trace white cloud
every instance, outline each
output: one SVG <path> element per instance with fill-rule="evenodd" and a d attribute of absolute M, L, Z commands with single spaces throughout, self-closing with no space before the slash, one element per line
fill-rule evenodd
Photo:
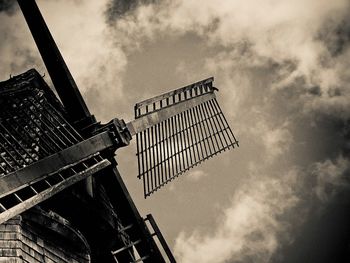
<path fill-rule="evenodd" d="M 195 181 L 197 181 L 203 178 L 204 176 L 205 178 L 208 174 L 201 170 L 197 170 L 199 169 L 192 171 L 188 172 L 188 175 L 187 173 L 186 178 L 188 178 L 188 180 Z"/>
<path fill-rule="evenodd" d="M 190 32 L 201 36 L 206 45 L 214 47 L 222 47 L 222 52 L 208 60 L 208 68 L 220 72 L 225 72 L 225 78 L 220 81 L 224 84 L 232 84 L 238 91 L 230 95 L 236 99 L 232 103 L 237 103 L 245 93 L 244 89 L 251 83 L 246 83 L 244 79 L 244 68 L 265 67 L 280 67 L 280 71 L 271 69 L 270 75 L 276 74 L 275 83 L 270 83 L 269 87 L 290 87 L 301 78 L 306 92 L 312 87 L 319 86 L 322 93 L 321 97 L 305 98 L 305 109 L 343 108 L 344 103 L 330 100 L 329 91 L 344 86 L 348 86 L 349 73 L 349 60 L 350 52 L 346 53 L 347 47 L 344 47 L 343 56 L 334 57 L 330 51 L 340 47 L 336 40 L 337 28 L 346 18 L 350 6 L 347 0 L 326 1 L 328 0 L 290 1 L 286 0 L 280 1 L 273 0 L 261 1 L 252 0 L 238 1 L 186 1 L 182 0 L 170 1 L 166 0 L 153 4 L 143 5 L 127 16 L 117 21 L 114 29 L 116 35 L 126 36 L 115 41 L 131 48 L 139 48 L 145 39 L 156 39 L 159 34 L 183 35 Z M 293 65 L 286 71 L 284 67 L 285 63 Z M 350 96 L 346 95 L 347 102 Z"/>
<path fill-rule="evenodd" d="M 267 151 L 267 157 L 270 161 L 281 155 L 283 155 L 287 153 L 293 141 L 293 138 L 291 132 L 286 128 L 287 124 L 285 124 L 281 127 L 272 129 L 267 131 L 262 138 L 262 140 L 264 144 Z"/>
<path fill-rule="evenodd" d="M 266 119 L 262 119 L 249 129 L 249 133 L 251 138 L 255 140 L 257 144 L 262 144 L 264 152 L 261 152 L 261 156 L 263 156 L 265 160 L 271 163 L 275 161 L 278 157 L 287 154 L 293 142 L 293 135 L 289 130 L 290 124 L 289 122 L 285 122 L 280 125 L 275 127 L 270 127 L 274 125 L 268 123 Z"/>
<path fill-rule="evenodd" d="M 121 47 L 115 45 L 105 22 L 105 9 L 108 1 L 68 1 L 59 0 L 55 1 L 38 1 L 38 5 L 58 46 L 82 93 L 86 97 L 92 112 L 105 121 L 114 116 L 123 101 L 123 91 L 122 76 L 127 62 L 125 54 Z M 0 46 L 0 52 L 2 59 L 2 66 L 0 70 L 0 75 L 4 80 L 11 74 L 18 74 L 32 67 L 36 68 L 43 74 L 46 70 L 42 64 L 41 59 L 21 12 L 17 12 L 13 14 L 0 13 L 0 30 L 2 34 L 2 40 Z"/>
<path fill-rule="evenodd" d="M 296 180 L 298 175 L 296 171 L 292 170 L 278 179 L 267 177 L 263 179 L 253 178 L 237 191 L 234 195 L 230 207 L 224 210 L 219 214 L 217 223 L 207 233 L 203 234 L 196 232 L 190 234 L 181 232 L 176 240 L 175 247 L 175 254 L 179 262 L 186 263 L 198 262 L 205 263 L 216 263 L 232 261 L 243 261 L 248 258 L 253 262 L 269 262 L 269 259 L 279 246 L 279 239 L 280 235 L 285 235 L 288 230 L 288 224 L 280 220 L 279 217 L 289 210 L 297 205 L 299 201 L 295 193 Z"/>

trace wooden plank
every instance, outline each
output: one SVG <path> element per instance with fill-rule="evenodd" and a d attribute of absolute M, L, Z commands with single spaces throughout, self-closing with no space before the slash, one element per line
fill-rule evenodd
<path fill-rule="evenodd" d="M 32 197 L 0 214 L 0 224 L 13 217 L 25 211 L 56 194 L 59 192 L 81 180 L 90 176 L 98 171 L 107 167 L 112 163 L 105 159 L 100 162 L 73 176 L 57 184 L 35 196 Z"/>
<path fill-rule="evenodd" d="M 9 248 L 4 249 L 6 248 L 2 249 L 0 249 L 0 257 L 16 257 L 22 254 L 22 251 L 18 248 L 11 249 Z"/>
<path fill-rule="evenodd" d="M 12 249 L 13 248 L 17 248 L 19 243 L 19 241 L 17 240 L 0 240 L 0 249 L 8 248 Z"/>
<path fill-rule="evenodd" d="M 207 93 L 196 97 L 189 100 L 182 101 L 176 104 L 166 107 L 143 116 L 132 121 L 126 124 L 132 136 L 163 121 L 181 113 L 189 109 L 197 106 L 216 97 L 214 93 Z"/>
<path fill-rule="evenodd" d="M 162 246 L 164 250 L 170 261 L 170 263 L 176 263 L 176 261 L 166 241 L 161 232 L 152 215 L 150 214 L 148 214 L 147 217 L 147 219 L 150 223 Z"/>
<path fill-rule="evenodd" d="M 19 233 L 15 232 L 16 233 L 10 232 L 0 232 L 0 240 L 17 240 L 19 237 Z"/>
<path fill-rule="evenodd" d="M 0 198 L 24 187 L 38 179 L 40 179 L 46 175 L 56 171 L 63 167 L 76 162 L 89 156 L 95 153 L 106 149 L 113 146 L 113 142 L 107 132 L 104 132 L 76 144 L 53 155 L 49 156 L 30 165 L 0 178 Z"/>
<path fill-rule="evenodd" d="M 0 255 L 0 262 L 7 263 L 22 263 L 25 262 L 21 259 L 17 257 L 1 257 Z"/>
<path fill-rule="evenodd" d="M 181 93 L 183 93 L 194 88 L 196 86 L 205 85 L 214 81 L 214 78 L 212 77 L 205 79 L 183 87 L 168 92 L 154 97 L 149 99 L 144 100 L 135 104 L 135 109 L 138 109 L 144 106 L 153 104 L 154 103 Z"/>

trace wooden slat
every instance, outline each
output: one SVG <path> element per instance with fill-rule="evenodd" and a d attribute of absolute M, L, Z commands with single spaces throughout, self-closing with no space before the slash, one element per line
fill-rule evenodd
<path fill-rule="evenodd" d="M 27 210 L 45 200 L 46 200 L 59 192 L 81 180 L 91 175 L 104 168 L 105 168 L 111 164 L 108 160 L 103 160 L 98 163 L 75 175 L 49 188 L 38 194 L 11 208 L 0 214 L 0 224 L 13 217 Z"/>
<path fill-rule="evenodd" d="M 161 100 L 171 97 L 178 94 L 183 93 L 194 88 L 196 86 L 205 85 L 214 81 L 214 78 L 212 77 L 205 79 L 189 85 L 183 87 L 166 93 L 159 95 L 149 99 L 147 99 L 137 103 L 135 106 L 135 108 L 136 110 L 146 105 L 150 105 Z"/>
<path fill-rule="evenodd" d="M 170 118 L 198 105 L 199 105 L 216 97 L 214 93 L 206 93 L 206 94 L 187 100 L 178 103 L 143 116 L 134 120 L 126 124 L 132 136 L 165 120 Z"/>
<path fill-rule="evenodd" d="M 28 185 L 30 183 L 38 179 L 42 179 L 46 175 L 55 172 L 61 168 L 85 158 L 95 153 L 106 149 L 112 146 L 113 142 L 110 138 L 108 132 L 104 132 L 70 147 L 50 156 L 36 162 L 26 167 L 9 174 L 1 178 L 0 179 L 0 198 Z"/>

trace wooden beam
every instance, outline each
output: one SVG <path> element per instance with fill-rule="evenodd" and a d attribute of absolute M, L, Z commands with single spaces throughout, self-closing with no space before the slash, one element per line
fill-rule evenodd
<path fill-rule="evenodd" d="M 132 136 L 151 127 L 163 121 L 181 113 L 191 108 L 193 108 L 199 105 L 216 97 L 214 93 L 208 93 L 177 103 L 142 116 L 126 124 L 129 131 Z"/>
<path fill-rule="evenodd" d="M 31 32 L 46 67 L 57 92 L 72 122 L 77 122 L 85 120 L 90 120 L 93 124 L 95 121 L 93 115 L 91 115 L 85 102 L 68 68 L 51 34 L 39 9 L 35 1 L 36 0 L 17 0 L 20 7 Z"/>
<path fill-rule="evenodd" d="M 100 162 L 73 176 L 51 187 L 28 199 L 9 209 L 5 211 L 0 214 L 0 224 L 17 215 L 48 199 L 59 192 L 76 183 L 94 174 L 100 170 L 105 168 L 111 164 L 108 160 L 105 159 Z"/>
<path fill-rule="evenodd" d="M 0 178 L 0 198 L 6 195 L 26 186 L 30 183 L 34 182 L 37 180 L 42 179 L 49 174 L 54 172 L 68 165 L 83 159 L 93 154 L 107 149 L 113 146 L 113 142 L 107 131 L 99 134 L 52 155 L 33 163 L 28 166 Z"/>
<path fill-rule="evenodd" d="M 138 109 L 146 105 L 149 105 L 155 102 L 157 102 L 164 99 L 172 97 L 178 94 L 183 93 L 194 88 L 194 87 L 202 85 L 206 85 L 213 82 L 215 78 L 211 77 L 186 86 L 176 89 L 154 97 L 137 103 L 135 106 L 136 109 Z"/>

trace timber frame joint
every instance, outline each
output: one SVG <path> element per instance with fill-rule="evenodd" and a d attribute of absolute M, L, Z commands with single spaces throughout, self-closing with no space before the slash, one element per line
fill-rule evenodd
<path fill-rule="evenodd" d="M 103 125 L 94 132 L 96 134 L 107 131 L 109 134 L 113 142 L 113 146 L 115 147 L 115 150 L 121 147 L 124 147 L 129 145 L 132 138 L 132 136 L 129 131 L 124 120 L 115 118 L 108 122 L 109 123 Z"/>

